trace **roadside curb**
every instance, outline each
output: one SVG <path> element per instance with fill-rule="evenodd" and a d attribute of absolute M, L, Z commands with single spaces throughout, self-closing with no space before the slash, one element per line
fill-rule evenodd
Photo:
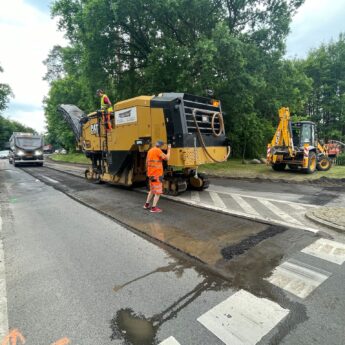
<path fill-rule="evenodd" d="M 335 230 L 339 232 L 345 232 L 345 226 L 344 226 L 327 221 L 318 217 L 313 214 L 313 210 L 306 212 L 305 216 L 309 219 L 315 222 L 315 223 L 323 225 L 333 230 Z"/>
<path fill-rule="evenodd" d="M 233 180 L 252 181 L 256 181 L 272 183 L 300 184 L 306 185 L 305 184 L 315 185 L 332 186 L 342 184 L 343 186 L 345 182 L 345 178 L 338 179 L 334 178 L 330 178 L 323 176 L 318 179 L 301 181 L 297 180 L 277 179 L 260 177 L 256 176 L 253 177 L 235 176 L 219 175 L 206 172 L 201 170 L 201 172 L 205 173 L 209 177 L 213 178 L 217 178 Z"/>

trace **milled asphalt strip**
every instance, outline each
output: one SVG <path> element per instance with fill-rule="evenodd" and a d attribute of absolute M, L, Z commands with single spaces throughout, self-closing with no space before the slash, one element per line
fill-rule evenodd
<path fill-rule="evenodd" d="M 60 182 L 53 179 L 46 176 L 42 175 L 45 179 L 53 183 L 58 183 Z"/>
<path fill-rule="evenodd" d="M 269 218 L 265 217 L 261 215 L 250 214 L 233 210 L 228 210 L 224 208 L 205 204 L 201 204 L 199 200 L 195 193 L 193 198 L 192 196 L 192 200 L 187 200 L 183 198 L 179 197 L 166 195 L 162 195 L 163 198 L 169 199 L 174 201 L 179 202 L 196 207 L 219 212 L 229 215 L 232 215 L 237 217 L 244 218 L 256 221 L 262 223 L 272 225 L 276 225 L 288 227 L 293 228 L 300 230 L 304 230 L 309 231 L 313 233 L 318 233 L 320 230 L 302 225 L 291 223 L 287 223 L 283 221 L 276 220 Z M 47 166 L 47 168 L 57 171 L 75 176 L 74 174 L 58 169 L 51 167 Z M 135 191 L 143 193 L 147 193 L 147 191 L 142 189 L 133 189 Z M 76 176 L 80 178 L 82 176 Z M 227 192 L 223 194 L 228 194 Z"/>
<path fill-rule="evenodd" d="M 7 305 L 6 286 L 5 269 L 4 256 L 4 252 L 2 238 L 2 219 L 0 214 L 0 338 L 1 342 L 2 340 L 8 333 L 8 314 Z"/>
<path fill-rule="evenodd" d="M 82 170 L 78 168 L 76 168 L 69 170 L 65 170 L 57 168 L 54 164 L 52 165 L 48 163 L 49 164 L 45 164 L 44 167 L 52 170 L 57 171 L 68 174 L 69 175 L 77 177 L 84 179 L 85 179 L 84 172 L 86 170 Z"/>

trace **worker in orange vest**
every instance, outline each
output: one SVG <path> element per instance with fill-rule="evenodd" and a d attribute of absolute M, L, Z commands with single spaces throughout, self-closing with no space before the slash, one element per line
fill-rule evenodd
<path fill-rule="evenodd" d="M 101 109 L 106 111 L 108 112 L 112 112 L 113 110 L 112 104 L 109 98 L 105 93 L 103 89 L 99 89 L 96 91 L 96 95 L 101 98 Z"/>
<path fill-rule="evenodd" d="M 106 125 L 106 130 L 109 131 L 112 129 L 111 122 L 111 118 L 110 113 L 113 112 L 113 107 L 111 102 L 109 98 L 105 93 L 103 89 L 99 89 L 96 91 L 96 95 L 101 98 L 101 102 L 102 118 L 103 123 Z"/>
<path fill-rule="evenodd" d="M 153 199 L 152 207 L 150 212 L 154 213 L 158 213 L 163 211 L 157 206 L 160 196 L 163 191 L 163 182 L 162 184 L 164 174 L 163 167 L 163 160 L 169 161 L 170 156 L 171 146 L 169 143 L 167 153 L 165 155 L 161 149 L 164 143 L 160 140 L 156 142 L 155 147 L 151 148 L 148 152 L 146 160 L 147 174 L 149 181 L 150 187 L 150 191 L 147 198 L 146 202 L 143 207 L 146 209 L 150 209 L 150 204 L 152 197 Z"/>

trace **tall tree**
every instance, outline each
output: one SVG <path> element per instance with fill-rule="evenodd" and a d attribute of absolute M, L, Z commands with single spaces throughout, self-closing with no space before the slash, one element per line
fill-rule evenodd
<path fill-rule="evenodd" d="M 338 41 L 332 41 L 327 44 L 323 44 L 318 48 L 311 51 L 306 60 L 302 63 L 305 72 L 313 81 L 313 90 L 311 95 L 308 100 L 306 111 L 311 120 L 319 124 L 320 135 L 326 139 L 332 139 L 345 140 L 345 34 L 340 34 Z"/>
<path fill-rule="evenodd" d="M 13 96 L 12 90 L 11 89 L 9 85 L 4 83 L 0 83 L 0 114 L 5 109 L 6 109 L 8 103 L 11 96 Z M 3 69 L 0 65 L 0 73 L 4 72 L 3 71 Z"/>
<path fill-rule="evenodd" d="M 82 106 L 86 110 L 97 106 L 94 93 L 97 88 L 105 88 L 113 102 L 142 94 L 156 94 L 163 91 L 176 91 L 203 94 L 205 89 L 213 88 L 223 103 L 229 135 L 232 139 L 235 154 L 257 155 L 264 150 L 264 143 L 272 133 L 271 120 L 282 103 L 293 102 L 292 108 L 300 109 L 311 82 L 293 64 L 283 61 L 285 37 L 288 33 L 291 17 L 304 0 L 88 0 L 55 0 L 52 6 L 52 15 L 57 17 L 60 30 L 64 31 L 70 45 L 66 48 L 55 48 L 46 61 L 48 69 L 47 80 L 51 81 L 51 91 L 46 101 L 46 111 L 49 131 L 58 135 L 55 105 L 69 101 Z M 260 140 L 254 140 L 244 130 L 249 123 Z M 249 142 L 243 151 L 242 140 Z"/>

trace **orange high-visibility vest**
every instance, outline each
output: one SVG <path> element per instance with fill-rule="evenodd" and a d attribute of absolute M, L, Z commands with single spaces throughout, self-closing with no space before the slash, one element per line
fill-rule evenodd
<path fill-rule="evenodd" d="M 105 103 L 104 99 L 106 98 L 110 101 L 109 97 L 105 94 L 103 94 L 101 98 L 101 109 L 104 110 L 111 111 L 111 112 L 113 111 L 113 107 L 109 104 Z"/>
<path fill-rule="evenodd" d="M 146 163 L 147 163 L 147 176 L 151 176 L 158 177 L 163 176 L 163 164 L 162 162 L 165 156 L 165 155 L 161 149 L 156 147 L 153 147 L 148 151 Z"/>

